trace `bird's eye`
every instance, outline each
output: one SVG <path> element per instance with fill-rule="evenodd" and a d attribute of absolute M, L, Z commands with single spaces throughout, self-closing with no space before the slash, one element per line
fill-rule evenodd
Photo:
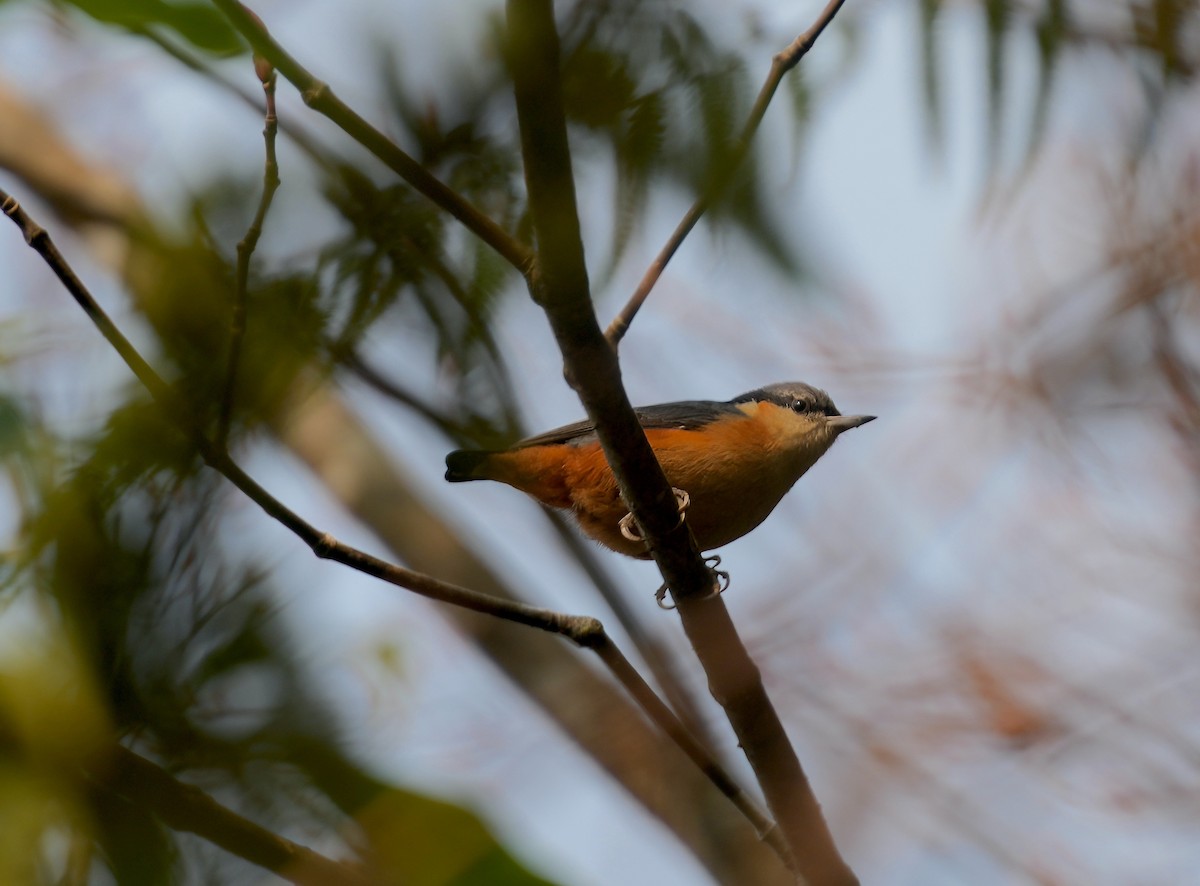
<path fill-rule="evenodd" d="M 810 411 L 811 405 L 806 399 L 798 399 L 793 402 L 792 407 L 795 412 L 800 413 L 804 413 Z"/>

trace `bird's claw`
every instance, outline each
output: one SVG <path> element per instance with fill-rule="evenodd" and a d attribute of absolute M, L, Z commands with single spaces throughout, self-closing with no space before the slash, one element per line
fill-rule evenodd
<path fill-rule="evenodd" d="M 721 557 L 717 555 L 712 555 L 704 559 L 713 577 L 713 589 L 710 595 L 714 597 L 726 591 L 730 584 L 730 576 L 728 572 L 715 568 L 721 564 Z M 659 608 L 666 610 L 676 609 L 676 604 L 664 601 L 669 588 L 664 582 L 655 593 L 656 602 Z"/>
<path fill-rule="evenodd" d="M 727 590 L 730 584 L 730 575 L 728 571 L 719 570 L 715 568 L 721 564 L 721 557 L 715 554 L 705 558 L 704 562 L 708 567 L 714 579 L 714 588 L 712 596 L 718 595 Z"/>
<path fill-rule="evenodd" d="M 630 512 L 621 518 L 618 525 L 621 533 L 626 539 L 636 543 L 644 542 L 645 539 L 635 521 L 633 514 Z M 686 491 L 672 487 L 677 503 L 677 507 L 679 514 L 679 524 L 683 522 L 686 510 L 690 504 L 690 496 Z"/>

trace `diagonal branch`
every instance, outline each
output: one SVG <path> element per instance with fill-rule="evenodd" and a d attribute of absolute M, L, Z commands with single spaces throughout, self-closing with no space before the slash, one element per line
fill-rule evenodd
<path fill-rule="evenodd" d="M 677 661 L 668 648 L 650 631 L 643 624 L 641 617 L 627 601 L 612 577 L 604 568 L 597 550 L 587 544 L 560 511 L 543 508 L 544 513 L 560 540 L 591 580 L 594 586 L 627 634 L 634 647 L 641 655 L 664 696 L 690 732 L 710 748 L 717 746 L 708 724 L 703 719 L 697 697 L 681 678 Z"/>
<path fill-rule="evenodd" d="M 226 851 L 293 883 L 303 886 L 325 886 L 336 883 L 352 886 L 369 886 L 374 880 L 355 864 L 335 861 L 277 834 L 230 810 L 196 787 L 178 780 L 157 765 L 118 744 L 101 763 L 90 767 L 87 775 L 98 788 L 147 808 L 174 830 L 195 834 Z"/>
<path fill-rule="evenodd" d="M 664 246 L 648 268 L 629 301 L 610 324 L 606 332 L 606 339 L 616 349 L 633 319 L 650 294 L 671 259 L 702 216 L 727 187 L 744 160 L 770 103 L 784 76 L 799 63 L 840 9 L 846 0 L 830 0 L 811 27 L 796 38 L 787 48 L 773 56 L 770 69 L 725 165 L 717 172 L 714 180 L 689 208 Z"/>
<path fill-rule="evenodd" d="M 783 833 L 799 879 L 814 884 L 855 884 L 856 878 L 840 856 L 803 770 L 722 601 L 712 593 L 712 579 L 685 521 L 679 521 L 673 494 L 624 392 L 616 351 L 601 333 L 590 298 L 570 158 L 560 75 L 560 50 L 551 0 L 509 0 L 507 55 L 514 86 L 531 217 L 536 238 L 538 274 L 529 280 L 532 296 L 545 311 L 564 357 L 566 376 L 587 410 L 621 490 L 675 599 L 685 629 L 706 672 L 714 697 L 722 704 Z"/>
<path fill-rule="evenodd" d="M 524 276 L 531 274 L 532 254 L 528 247 L 505 231 L 483 212 L 428 171 L 384 134 L 369 123 L 336 96 L 327 84 L 317 79 L 271 37 L 262 21 L 237 0 L 212 0 L 248 42 L 256 53 L 264 58 L 298 89 L 306 104 L 329 119 L 391 169 L 416 190 L 455 218 Z"/>
<path fill-rule="evenodd" d="M 645 712 L 753 825 L 760 836 L 785 857 L 788 849 L 779 839 L 776 827 L 664 703 L 624 657 L 596 618 L 566 614 L 485 594 L 391 564 L 344 543 L 314 527 L 264 489 L 195 426 L 190 415 L 181 409 L 167 384 L 112 322 L 55 246 L 47 231 L 31 219 L 12 196 L 0 189 L 0 211 L 12 218 L 29 245 L 42 257 L 90 319 L 181 431 L 188 436 L 206 464 L 224 476 L 266 513 L 302 540 L 318 557 L 340 563 L 391 584 L 444 603 L 563 636 L 583 648 L 594 651 Z"/>

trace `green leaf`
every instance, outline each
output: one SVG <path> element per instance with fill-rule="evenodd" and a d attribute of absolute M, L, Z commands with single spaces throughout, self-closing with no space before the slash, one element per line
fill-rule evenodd
<path fill-rule="evenodd" d="M 27 449 L 30 430 L 28 418 L 18 403 L 8 396 L 0 395 L 0 458 L 6 458 L 14 454 L 23 453 Z"/>
<path fill-rule="evenodd" d="M 984 0 L 985 22 L 986 20 L 988 112 L 987 167 L 991 170 L 995 170 L 1000 149 L 1005 75 L 1005 42 L 1012 20 L 1012 0 Z"/>
<path fill-rule="evenodd" d="M 661 153 L 666 125 L 666 111 L 661 93 L 655 92 L 637 99 L 633 104 L 626 123 L 616 140 L 614 146 L 619 175 L 615 192 L 614 218 L 611 253 L 601 279 L 606 280 L 611 276 L 636 232 L 649 191 L 650 176 L 656 161 Z"/>
<path fill-rule="evenodd" d="M 1043 136 L 1049 109 L 1050 98 L 1060 57 L 1065 48 L 1069 23 L 1065 0 L 1047 0 L 1047 4 L 1035 26 L 1039 55 L 1039 78 L 1026 155 L 1026 165 L 1030 162 Z"/>
<path fill-rule="evenodd" d="M 550 882 L 530 872 L 508 853 L 474 814 L 457 806 L 393 788 L 380 795 L 356 816 L 371 846 L 370 856 L 378 866 L 383 883 L 401 883 L 411 886 L 551 886 Z"/>
<path fill-rule="evenodd" d="M 214 55 L 224 57 L 242 54 L 249 50 L 220 12 L 207 2 L 169 2 L 165 0 L 69 0 L 70 4 L 98 21 L 137 32 L 157 27 L 167 28 L 197 48 Z"/>
<path fill-rule="evenodd" d="M 925 114 L 929 139 L 934 150 L 940 153 L 944 146 L 944 125 L 942 109 L 941 84 L 941 74 L 939 60 L 939 45 L 937 39 L 937 25 L 942 6 L 942 0 L 920 0 L 920 28 L 922 71 L 922 82 Z"/>
<path fill-rule="evenodd" d="M 98 791 L 93 794 L 93 814 L 99 847 L 115 881 L 121 884 L 164 884 L 173 882 L 177 850 L 162 824 L 147 810 L 116 796 Z"/>

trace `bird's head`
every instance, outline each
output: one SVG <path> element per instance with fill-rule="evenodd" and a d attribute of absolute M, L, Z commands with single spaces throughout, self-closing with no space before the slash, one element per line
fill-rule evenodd
<path fill-rule="evenodd" d="M 822 455 L 840 434 L 874 420 L 874 415 L 842 415 L 826 392 L 802 382 L 783 382 L 770 385 L 743 394 L 730 401 L 749 413 L 753 411 L 758 419 L 769 422 L 776 436 L 788 450 L 805 453 L 814 461 Z"/>

